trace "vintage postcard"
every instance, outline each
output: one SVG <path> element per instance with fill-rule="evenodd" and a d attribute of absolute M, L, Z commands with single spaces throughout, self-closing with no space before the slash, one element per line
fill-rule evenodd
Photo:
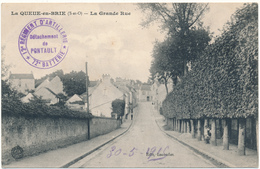
<path fill-rule="evenodd" d="M 241 2 L 237 3 L 169 2 L 165 3 L 1 3 L 1 96 L 2 128 L 1 142 L 2 168 L 117 168 L 155 168 L 230 168 L 258 168 L 258 7 L 258 3 Z"/>

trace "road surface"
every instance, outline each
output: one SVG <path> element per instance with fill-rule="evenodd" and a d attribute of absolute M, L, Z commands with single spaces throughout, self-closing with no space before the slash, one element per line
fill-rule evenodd
<path fill-rule="evenodd" d="M 156 168 L 165 167 L 216 167 L 211 162 L 204 159 L 183 145 L 177 142 L 163 133 L 157 125 L 154 116 L 154 110 L 151 102 L 140 102 L 137 107 L 135 118 L 131 128 L 127 133 L 104 147 L 101 149 L 82 160 L 70 167 L 82 167 L 86 168 L 93 167 L 158 167 Z"/>

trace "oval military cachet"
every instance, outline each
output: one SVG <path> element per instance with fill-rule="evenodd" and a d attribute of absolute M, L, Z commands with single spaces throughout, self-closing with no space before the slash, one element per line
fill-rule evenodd
<path fill-rule="evenodd" d="M 67 36 L 62 26 L 58 23 L 52 19 L 48 18 L 40 18 L 32 21 L 27 24 L 22 30 L 19 36 L 18 43 L 19 50 L 21 54 L 25 61 L 34 67 L 41 69 L 48 69 L 53 67 L 59 64 L 65 57 L 68 51 L 68 43 Z"/>

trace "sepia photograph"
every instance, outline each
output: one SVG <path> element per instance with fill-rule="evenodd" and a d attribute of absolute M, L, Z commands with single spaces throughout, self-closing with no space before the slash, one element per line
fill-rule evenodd
<path fill-rule="evenodd" d="M 125 3 L 119 2 L 99 3 L 1 3 L 1 160 L 2 168 L 259 168 L 258 76 L 258 2 L 175 2 L 139 2 Z"/>

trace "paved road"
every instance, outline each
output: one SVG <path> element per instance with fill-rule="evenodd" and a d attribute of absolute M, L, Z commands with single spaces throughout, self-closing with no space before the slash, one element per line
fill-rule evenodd
<path fill-rule="evenodd" d="M 167 136 L 160 130 L 155 121 L 153 110 L 151 102 L 144 102 L 139 104 L 133 125 L 127 133 L 118 139 L 117 139 L 110 144 L 104 147 L 93 154 L 80 161 L 71 167 L 130 167 L 215 167 L 213 164 L 192 152 L 192 151 L 181 144 L 172 139 Z"/>

